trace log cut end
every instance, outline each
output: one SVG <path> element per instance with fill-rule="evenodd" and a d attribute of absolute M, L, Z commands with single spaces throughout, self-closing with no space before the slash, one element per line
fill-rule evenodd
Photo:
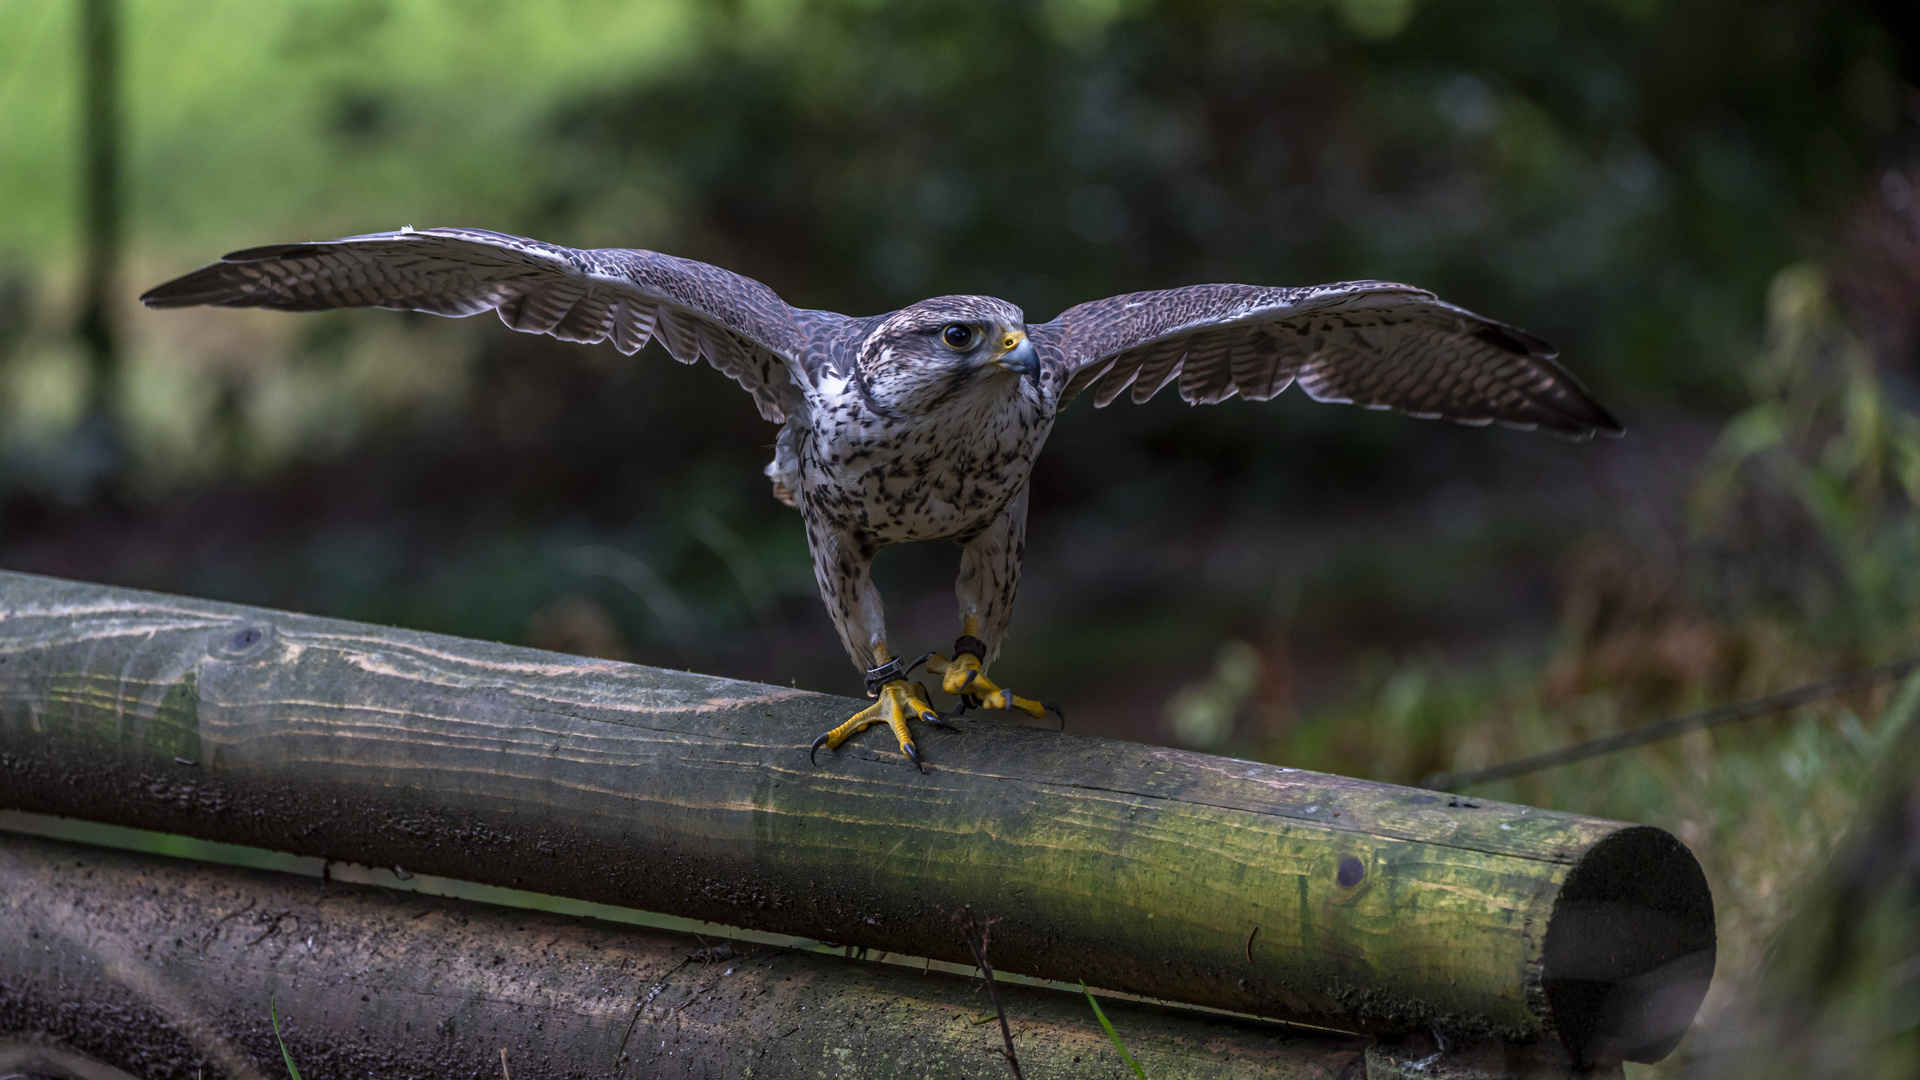
<path fill-rule="evenodd" d="M 1685 845 L 1664 830 L 1641 826 L 1616 831 L 1591 847 L 1575 865 L 1557 896 L 1543 946 L 1543 985 L 1554 1027 L 1573 1058 L 1581 1067 L 1625 1061 L 1648 1063 L 1661 1060 L 1675 1048 L 1696 1014 L 1708 988 L 1715 964 L 1715 923 L 1709 885 L 1695 857 Z"/>

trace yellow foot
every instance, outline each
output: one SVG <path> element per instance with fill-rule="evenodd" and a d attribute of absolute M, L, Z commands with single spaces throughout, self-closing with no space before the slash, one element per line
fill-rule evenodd
<path fill-rule="evenodd" d="M 885 723 L 893 729 L 901 750 L 920 771 L 925 771 L 907 725 L 908 719 L 915 718 L 943 727 L 951 727 L 927 700 L 925 689 L 904 679 L 895 679 L 881 685 L 878 695 L 879 700 L 834 729 L 821 735 L 814 741 L 810 750 L 810 762 L 820 748 L 835 749 L 853 735 L 875 724 Z"/>
<path fill-rule="evenodd" d="M 942 690 L 959 698 L 962 703 L 955 716 L 971 708 L 1018 710 L 1036 719 L 1043 719 L 1049 711 L 1059 718 L 1063 730 L 1065 722 L 1064 713 L 1055 703 L 1020 697 L 986 678 L 982 656 L 986 647 L 976 638 L 963 636 L 955 643 L 956 654 L 951 660 L 934 653 L 927 660 L 927 670 L 942 677 Z"/>

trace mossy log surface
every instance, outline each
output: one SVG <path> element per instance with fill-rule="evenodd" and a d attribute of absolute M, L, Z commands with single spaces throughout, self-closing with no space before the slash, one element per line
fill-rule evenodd
<path fill-rule="evenodd" d="M 961 1080 L 1012 1075 L 995 1054 L 1002 1038 L 979 980 L 742 943 L 714 952 L 693 937 L 430 897 L 0 834 L 0 1061 L 10 1042 L 51 1043 L 146 1080 L 286 1078 L 268 1012 L 271 1002 L 290 1052 L 305 1079 L 502 1077 L 502 1049 L 515 1080 L 569 1077 L 915 1078 Z M 1132 1052 L 1157 1080 L 1335 1080 L 1360 1059 L 1361 1041 L 1116 1001 L 1102 1003 Z M 1082 996 L 1004 985 L 1000 988 L 1028 1077 L 1131 1078 Z"/>
<path fill-rule="evenodd" d="M 1653 1060 L 1667 1053 L 1691 1020 L 1713 968 L 1713 916 L 1704 878 L 1687 849 L 1661 830 L 1216 757 L 974 719 L 960 732 L 922 731 L 926 775 L 907 766 L 883 737 L 862 739 L 809 765 L 808 743 L 862 701 L 421 633 L 9 573 L 0 575 L 0 805 L 521 888 L 959 963 L 971 960 L 948 915 L 964 904 L 993 920 L 991 958 L 1001 970 L 1373 1033 L 1440 1030 L 1459 1037 L 1527 1040 L 1555 1033 L 1577 1060 Z"/>

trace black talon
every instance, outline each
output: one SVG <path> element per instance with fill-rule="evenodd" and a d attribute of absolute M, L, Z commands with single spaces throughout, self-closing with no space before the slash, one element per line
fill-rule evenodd
<path fill-rule="evenodd" d="M 811 763 L 817 766 L 817 761 L 815 757 L 817 750 L 826 744 L 831 733 L 824 733 L 815 739 L 812 744 L 809 755 Z"/>
<path fill-rule="evenodd" d="M 932 709 L 929 704 L 929 708 L 917 712 L 917 718 L 933 725 L 957 733 L 959 729 L 946 722 L 947 718 L 937 710 Z M 930 702 L 930 696 L 924 683 L 916 683 L 917 687 L 920 691 L 920 700 Z"/>
<path fill-rule="evenodd" d="M 919 756 L 913 743 L 909 741 L 902 744 L 902 749 L 910 760 L 923 775 L 927 772 Z"/>
<path fill-rule="evenodd" d="M 938 714 L 944 722 L 964 717 L 969 710 L 979 706 L 979 700 L 969 695 L 961 695 L 958 699 L 952 712 Z M 949 724 L 943 723 L 938 725 L 957 732 L 962 730 Z"/>
<path fill-rule="evenodd" d="M 911 663 L 906 665 L 900 674 L 902 678 L 911 673 L 917 668 L 936 654 L 929 650 Z"/>
<path fill-rule="evenodd" d="M 1058 730 L 1064 732 L 1066 721 L 1063 710 L 1056 704 L 1050 701 L 1042 701 L 1043 710 L 1052 712 L 1059 718 L 1060 726 Z"/>
<path fill-rule="evenodd" d="M 951 733 L 961 729 L 947 723 L 947 717 L 943 717 L 938 709 L 930 706 L 920 710 L 920 719 L 939 728 L 947 728 Z M 920 701 L 931 701 L 931 698 L 927 698 L 927 687 L 923 681 L 920 685 Z"/>

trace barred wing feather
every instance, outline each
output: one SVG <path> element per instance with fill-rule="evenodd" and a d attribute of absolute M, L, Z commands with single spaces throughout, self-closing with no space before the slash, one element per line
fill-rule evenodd
<path fill-rule="evenodd" d="M 1030 332 L 1038 347 L 1068 378 L 1061 405 L 1091 388 L 1096 407 L 1103 407 L 1125 392 L 1138 404 L 1172 384 L 1189 404 L 1212 404 L 1234 396 L 1267 401 L 1295 383 L 1312 398 L 1468 424 L 1537 428 L 1577 441 L 1623 429 L 1555 359 L 1554 348 L 1530 334 L 1447 303 L 1423 290 L 1393 283 L 1362 281 L 1295 289 L 1234 285 L 1208 285 L 1119 296 L 1073 308 Z"/>
<path fill-rule="evenodd" d="M 462 317 L 494 309 L 510 328 L 579 343 L 610 341 L 623 353 L 634 354 L 655 336 L 675 359 L 687 364 L 703 358 L 750 392 L 764 418 L 778 423 L 799 407 L 795 368 L 800 362 L 800 338 L 792 309 L 763 284 L 710 265 L 638 249 L 579 250 L 487 230 L 440 228 L 363 235 L 324 242 L 265 246 L 232 253 L 218 262 L 148 291 L 140 300 L 154 309 L 204 305 L 310 311 L 347 307 L 380 307 Z"/>

